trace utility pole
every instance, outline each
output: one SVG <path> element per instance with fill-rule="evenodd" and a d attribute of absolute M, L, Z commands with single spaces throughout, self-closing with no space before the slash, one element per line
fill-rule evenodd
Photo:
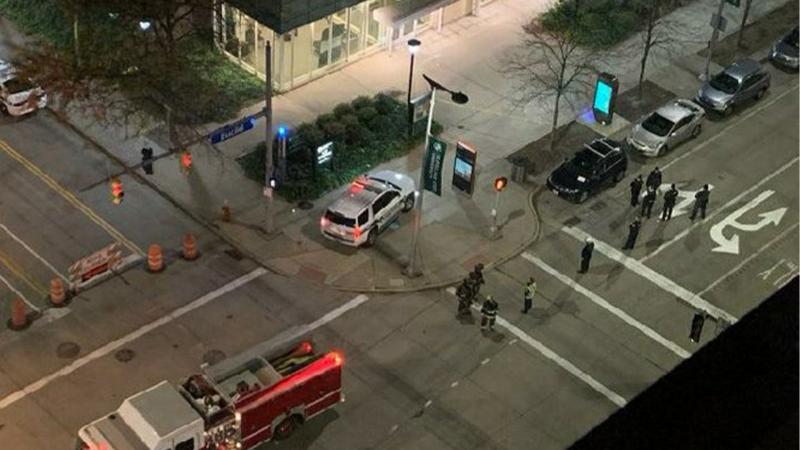
<path fill-rule="evenodd" d="M 723 20 L 722 15 L 725 3 L 728 0 L 719 0 L 719 4 L 716 15 L 717 19 L 713 24 L 713 30 L 711 38 L 707 50 L 707 54 L 705 63 L 704 76 L 704 80 L 709 80 L 709 67 L 713 50 L 719 34 L 719 29 Z"/>
<path fill-rule="evenodd" d="M 743 38 L 745 26 L 746 26 L 752 1 L 753 0 L 744 0 L 746 1 L 741 24 L 740 29 L 738 33 L 737 44 L 737 48 L 742 48 Z"/>
<path fill-rule="evenodd" d="M 266 227 L 267 234 L 273 232 L 273 218 L 274 214 L 272 177 L 273 175 L 273 150 L 272 119 L 273 115 L 272 108 L 272 89 L 271 66 L 271 45 L 269 40 L 265 40 L 265 75 L 266 79 L 265 98 L 265 120 L 266 124 L 265 135 L 266 142 L 265 169 L 265 181 L 264 194 L 266 198 L 266 210 L 267 214 Z"/>

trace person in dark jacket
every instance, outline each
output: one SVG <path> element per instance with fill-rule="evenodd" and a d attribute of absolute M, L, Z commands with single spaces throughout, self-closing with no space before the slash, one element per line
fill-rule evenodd
<path fill-rule="evenodd" d="M 639 197 L 643 186 L 643 179 L 640 173 L 638 176 L 631 181 L 630 185 L 631 201 L 630 200 L 631 207 L 636 207 L 639 201 Z"/>
<path fill-rule="evenodd" d="M 656 190 L 652 188 L 648 187 L 645 195 L 643 199 L 642 204 L 641 216 L 649 219 L 651 216 L 652 209 L 656 200 Z"/>
<path fill-rule="evenodd" d="M 676 188 L 675 184 L 672 184 L 670 189 L 664 194 L 664 203 L 662 212 L 660 220 L 665 221 L 670 220 L 672 215 L 673 209 L 676 203 L 679 192 Z"/>
<path fill-rule="evenodd" d="M 633 249 L 641 226 L 641 219 L 637 216 L 629 226 L 629 232 L 625 246 L 623 248 L 624 250 Z"/>
<path fill-rule="evenodd" d="M 580 268 L 579 273 L 586 273 L 588 270 L 594 247 L 594 241 L 590 238 L 586 238 L 584 247 L 581 252 L 581 264 Z"/>
<path fill-rule="evenodd" d="M 481 323 L 481 330 L 484 331 L 487 329 L 492 331 L 495 322 L 499 306 L 492 296 L 488 295 L 485 301 L 482 306 L 481 311 L 482 316 Z"/>
<path fill-rule="evenodd" d="M 646 182 L 646 187 L 654 190 L 659 188 L 662 182 L 662 173 L 657 165 L 653 170 L 648 176 Z"/>
<path fill-rule="evenodd" d="M 458 316 L 470 315 L 470 306 L 473 300 L 472 293 L 473 289 L 468 279 L 464 279 L 455 292 L 458 299 Z"/>
<path fill-rule="evenodd" d="M 702 190 L 698 191 L 695 195 L 695 200 L 690 218 L 690 220 L 694 220 L 698 212 L 700 212 L 702 219 L 705 219 L 706 214 L 706 210 L 709 199 L 709 185 L 705 184 Z"/>

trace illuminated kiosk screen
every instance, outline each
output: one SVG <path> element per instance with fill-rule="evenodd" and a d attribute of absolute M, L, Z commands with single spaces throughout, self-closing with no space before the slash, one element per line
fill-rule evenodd
<path fill-rule="evenodd" d="M 599 111 L 607 115 L 610 113 L 610 109 L 612 93 L 612 87 L 600 79 L 597 84 L 594 104 L 594 108 Z"/>
<path fill-rule="evenodd" d="M 469 162 L 457 157 L 455 160 L 455 166 L 454 168 L 455 172 L 458 176 L 468 180 L 471 178 L 472 172 L 472 166 Z"/>
<path fill-rule="evenodd" d="M 452 186 L 461 192 L 469 195 L 473 194 L 475 172 L 474 172 L 476 161 L 476 152 L 470 148 L 465 144 L 461 142 L 457 142 L 454 162 L 452 182 Z"/>

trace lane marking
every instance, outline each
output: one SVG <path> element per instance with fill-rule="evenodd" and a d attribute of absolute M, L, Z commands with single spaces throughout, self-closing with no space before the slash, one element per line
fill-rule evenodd
<path fill-rule="evenodd" d="M 82 212 L 91 220 L 102 228 L 117 240 L 121 242 L 133 252 L 138 254 L 143 257 L 146 253 L 134 243 L 129 240 L 120 232 L 83 203 L 73 194 L 59 184 L 38 167 L 15 150 L 8 144 L 0 138 L 0 149 L 4 150 L 7 154 L 17 161 L 54 190 L 63 198 Z"/>
<path fill-rule="evenodd" d="M 258 268 L 213 291 L 206 294 L 201 297 L 146 325 L 122 337 L 108 343 L 55 372 L 48 375 L 0 399 L 0 411 L 29 395 L 38 391 L 57 379 L 65 376 L 93 361 L 107 355 L 128 343 L 206 304 L 217 298 L 238 288 L 267 273 L 264 268 Z"/>
<path fill-rule="evenodd" d="M 704 311 L 709 315 L 716 319 L 722 318 L 730 324 L 735 323 L 738 319 L 729 313 L 703 299 L 699 296 L 684 288 L 668 278 L 658 273 L 646 266 L 641 262 L 624 254 L 608 244 L 593 237 L 578 228 L 563 226 L 561 230 L 579 241 L 584 242 L 586 238 L 592 238 L 595 244 L 595 248 L 609 258 L 621 263 L 628 269 L 649 280 L 659 287 L 683 300 L 696 309 Z"/>
<path fill-rule="evenodd" d="M 797 228 L 799 224 L 795 222 L 795 224 L 786 229 L 746 258 L 730 270 L 709 285 L 696 295 L 701 296 L 715 288 L 720 283 L 733 274 L 737 272 L 753 259 L 765 251 L 765 250 L 776 242 L 782 239 L 790 232 Z M 781 262 L 783 262 L 782 258 Z"/>
<path fill-rule="evenodd" d="M 41 285 L 33 279 L 25 272 L 24 268 L 19 265 L 1 250 L 0 251 L 0 261 L 4 266 L 21 280 L 40 296 L 44 297 L 48 295 L 48 290 Z"/>
<path fill-rule="evenodd" d="M 457 387 L 459 385 L 459 381 L 453 381 L 455 382 L 451 383 L 450 387 L 453 388 Z"/>
<path fill-rule="evenodd" d="M 490 358 L 486 358 L 479 364 L 483 365 L 488 364 L 486 363 L 490 362 Z"/>
<path fill-rule="evenodd" d="M 773 99 L 750 111 L 739 120 L 730 124 L 714 135 L 691 150 L 677 157 L 660 168 L 662 171 L 679 161 L 693 154 L 697 151 L 703 148 L 733 128 L 740 126 L 742 122 L 772 105 L 796 89 L 797 89 L 798 85 L 796 85 L 783 92 Z"/>
<path fill-rule="evenodd" d="M 691 353 L 684 349 L 674 342 L 664 337 L 654 330 L 634 318 L 621 309 L 611 304 L 598 295 L 582 286 L 572 279 L 568 277 L 549 265 L 539 258 L 525 251 L 521 256 L 530 262 L 536 265 L 543 270 L 580 294 L 584 296 L 597 305 L 605 309 L 628 324 L 674 353 L 681 358 L 685 359 L 690 357 Z"/>
<path fill-rule="evenodd" d="M 52 273 L 61 278 L 65 281 L 69 283 L 69 279 L 63 275 L 56 269 L 47 261 L 36 252 L 22 240 L 9 230 L 4 224 L 0 223 L 0 227 L 14 240 L 26 249 L 30 253 L 46 266 Z"/>
<path fill-rule="evenodd" d="M 582 371 L 573 364 L 560 356 L 543 344 L 530 336 L 514 325 L 510 323 L 498 315 L 496 318 L 496 323 L 505 328 L 517 338 L 532 347 L 545 357 L 549 359 L 568 372 L 591 387 L 597 392 L 603 395 L 619 407 L 624 407 L 627 402 L 625 398 L 616 393 L 596 380 L 590 375 Z M 445 290 L 450 294 L 455 295 L 455 288 L 449 287 Z M 476 305 L 470 306 L 476 311 L 480 311 L 480 306 Z M 458 383 L 456 382 L 450 386 L 453 387 Z"/>
<path fill-rule="evenodd" d="M 427 402 L 425 404 L 423 408 L 427 408 L 432 405 L 432 400 L 427 400 Z"/>
<path fill-rule="evenodd" d="M 719 208 L 709 214 L 706 218 L 694 223 L 666 242 L 662 244 L 652 252 L 641 258 L 639 262 L 644 262 L 656 255 L 671 245 L 684 237 L 691 231 L 697 227 L 711 220 L 723 211 L 729 208 L 754 191 L 760 188 L 761 186 L 780 174 L 797 162 L 800 157 L 796 157 L 782 166 L 776 171 L 767 176 L 757 183 L 732 199 Z"/>
<path fill-rule="evenodd" d="M 37 312 L 40 312 L 41 310 L 28 301 L 26 297 L 18 290 L 4 277 L 0 273 L 0 279 L 10 290 L 16 294 L 18 298 L 22 299 L 23 301 L 28 307 Z"/>

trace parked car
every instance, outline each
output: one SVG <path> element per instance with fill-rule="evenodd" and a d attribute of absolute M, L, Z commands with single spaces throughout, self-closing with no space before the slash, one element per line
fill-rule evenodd
<path fill-rule="evenodd" d="M 783 37 L 773 45 L 768 58 L 775 64 L 782 67 L 795 70 L 798 70 L 798 27 L 796 26 Z"/>
<path fill-rule="evenodd" d="M 660 156 L 687 139 L 697 137 L 702 129 L 702 122 L 705 112 L 701 106 L 689 100 L 683 99 L 677 99 L 659 108 L 655 111 L 644 117 L 633 127 L 627 139 L 628 144 L 642 155 L 650 157 Z"/>
<path fill-rule="evenodd" d="M 751 99 L 759 100 L 763 97 L 770 86 L 770 75 L 761 64 L 751 59 L 742 59 L 731 64 L 704 84 L 700 89 L 695 100 L 704 107 L 715 111 L 727 116 L 733 112 L 734 108 Z"/>
<path fill-rule="evenodd" d="M 357 178 L 342 195 L 326 211 L 320 221 L 321 232 L 326 238 L 354 247 L 374 245 L 379 234 L 398 218 L 401 212 L 409 212 L 415 205 L 415 181 L 406 175 L 388 170 L 384 170 Z"/>
<path fill-rule="evenodd" d="M 567 160 L 554 170 L 547 180 L 547 187 L 557 195 L 579 203 L 586 201 L 590 195 L 598 191 L 611 181 L 615 183 L 623 179 L 627 168 L 627 157 L 622 147 L 621 143 L 607 138 L 601 138 L 587 144 L 571 158 Z"/>
<path fill-rule="evenodd" d="M 30 80 L 19 76 L 13 66 L 6 61 L 0 60 L 0 113 L 7 113 L 13 116 L 21 116 L 45 107 L 47 103 L 47 96 L 43 89 Z"/>

